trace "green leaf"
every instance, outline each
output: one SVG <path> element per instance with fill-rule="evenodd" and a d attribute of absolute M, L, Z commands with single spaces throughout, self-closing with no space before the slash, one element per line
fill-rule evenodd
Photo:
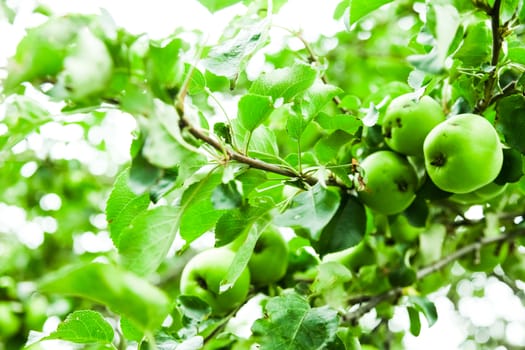
<path fill-rule="evenodd" d="M 393 1 L 394 0 L 350 0 L 349 19 L 349 25 L 352 25 L 358 21 L 365 16 L 384 5 Z"/>
<path fill-rule="evenodd" d="M 212 311 L 210 306 L 205 302 L 199 298 L 194 296 L 186 295 L 179 295 L 177 298 L 177 305 L 180 310 L 185 318 L 189 318 L 192 322 L 193 321 L 201 322 L 208 318 Z"/>
<path fill-rule="evenodd" d="M 429 300 L 425 297 L 419 296 L 409 296 L 407 301 L 409 306 L 422 313 L 425 317 L 428 323 L 429 327 L 434 325 L 438 318 L 437 310 L 434 303 Z"/>
<path fill-rule="evenodd" d="M 268 96 L 272 97 L 274 101 L 282 97 L 284 104 L 292 100 L 297 95 L 308 89 L 314 82 L 317 76 L 317 73 L 314 69 L 307 65 L 301 64 L 296 64 L 291 67 L 277 69 L 261 75 L 254 81 L 249 91 L 253 94 Z"/>
<path fill-rule="evenodd" d="M 159 101 L 155 106 L 154 116 L 149 117 L 147 123 L 144 127 L 145 141 L 143 149 L 143 155 L 151 164 L 161 168 L 170 169 L 175 167 L 179 167 L 179 176 L 186 178 L 205 162 L 204 158 L 201 154 L 194 152 L 186 147 L 178 125 L 179 118 L 174 108 Z"/>
<path fill-rule="evenodd" d="M 87 27 L 82 29 L 78 32 L 75 44 L 64 60 L 64 70 L 59 74 L 57 83 L 51 93 L 55 97 L 70 98 L 75 101 L 78 101 L 101 93 L 106 88 L 112 75 L 113 67 L 113 62 L 110 54 L 104 42 L 96 36 Z"/>
<path fill-rule="evenodd" d="M 293 199 L 291 207 L 287 209 L 284 213 L 275 217 L 275 223 L 280 226 L 285 226 L 293 228 L 300 228 L 304 229 L 312 240 L 318 241 L 322 234 L 322 230 L 330 221 L 338 209 L 340 202 L 340 194 L 336 190 L 324 187 L 319 184 L 317 184 L 310 189 L 300 193 Z"/>
<path fill-rule="evenodd" d="M 206 79 L 203 73 L 195 67 L 189 64 L 185 64 L 185 76 L 191 72 L 191 76 L 190 81 L 188 88 L 188 94 L 193 95 L 198 94 L 204 92 L 206 87 Z"/>
<path fill-rule="evenodd" d="M 180 229 L 180 233 L 182 237 L 188 244 L 197 238 L 202 234 L 212 228 L 223 213 L 223 211 L 214 209 L 211 199 L 214 191 L 222 182 L 222 175 L 219 173 L 211 173 L 199 181 L 191 185 L 184 193 L 182 197 L 181 202 L 177 210 L 181 211 Z"/>
<path fill-rule="evenodd" d="M 40 281 L 39 288 L 40 292 L 70 295 L 85 298 L 105 305 L 115 312 L 128 318 L 134 326 L 143 331 L 152 331 L 158 329 L 170 311 L 171 304 L 169 299 L 161 290 L 134 274 L 112 265 L 97 263 L 90 263 L 85 265 L 75 266 L 70 266 L 54 272 L 48 273 L 45 278 Z"/>
<path fill-rule="evenodd" d="M 238 182 L 233 180 L 226 183 L 222 183 L 215 188 L 212 194 L 211 200 L 214 208 L 218 210 L 223 210 L 234 209 L 240 207 L 243 201 L 242 193 L 241 195 L 237 186 Z"/>
<path fill-rule="evenodd" d="M 339 321 L 337 315 L 336 311 L 326 306 L 322 307 L 311 308 L 307 300 L 303 297 L 294 293 L 290 293 L 269 299 L 265 307 L 265 317 L 255 321 L 252 327 L 252 331 L 256 334 L 262 337 L 260 350 L 294 350 L 298 349 L 321 350 L 335 337 Z"/>
<path fill-rule="evenodd" d="M 345 160 L 348 150 L 345 146 L 353 139 L 352 136 L 345 132 L 338 130 L 324 137 L 315 144 L 314 148 L 315 154 L 317 158 L 321 164 L 338 164 L 338 160 L 341 156 Z M 346 153 L 345 155 L 340 153 Z"/>
<path fill-rule="evenodd" d="M 179 214 L 175 207 L 165 206 L 160 206 L 150 210 L 144 211 L 134 218 L 130 225 L 121 232 L 119 242 L 117 247 L 121 258 L 121 264 L 127 269 L 139 275 L 148 275 L 154 272 L 165 258 L 175 238 L 179 221 Z"/>
<path fill-rule="evenodd" d="M 149 198 L 147 194 L 138 195 L 133 192 L 129 185 L 129 168 L 120 173 L 115 182 L 115 183 L 106 203 L 106 216 L 108 223 L 110 234 L 115 246 L 118 246 L 119 238 L 121 233 L 132 221 L 135 217 L 148 208 L 149 202 Z"/>
<path fill-rule="evenodd" d="M 41 340 L 54 339 L 59 339 L 76 343 L 102 343 L 111 344 L 114 337 L 114 332 L 112 326 L 104 319 L 100 313 L 90 310 L 77 310 L 67 316 L 67 317 L 63 322 L 58 325 L 57 330 L 48 335 Z"/>
<path fill-rule="evenodd" d="M 457 10 L 454 6 L 446 4 L 443 5 L 439 4 L 430 4 L 427 16 L 427 24 L 436 40 L 435 45 L 437 52 L 437 60 L 442 67 L 443 67 L 451 45 L 461 22 L 459 14 Z"/>
<path fill-rule="evenodd" d="M 348 196 L 340 202 L 341 204 L 327 225 L 323 228 L 320 236 L 318 240 L 312 243 L 318 253 L 322 256 L 328 253 L 339 251 L 355 246 L 362 241 L 366 231 L 367 215 L 364 207 L 354 196 Z"/>
<path fill-rule="evenodd" d="M 178 91 L 178 88 L 184 78 L 184 64 L 180 57 L 185 44 L 181 39 L 173 38 L 169 42 L 161 41 L 150 41 L 149 46 L 149 51 L 146 57 L 146 73 L 149 85 L 156 96 L 168 103 L 172 102 L 173 98 Z"/>
<path fill-rule="evenodd" d="M 421 327 L 421 323 L 419 313 L 420 312 L 413 307 L 409 306 L 406 307 L 409 316 L 410 324 L 410 331 L 412 335 L 417 336 L 420 334 Z"/>
<path fill-rule="evenodd" d="M 235 33 L 211 48 L 207 58 L 203 62 L 205 67 L 215 75 L 227 77 L 229 79 L 235 79 L 244 69 L 249 58 L 265 43 L 268 33 L 269 27 L 269 23 L 266 19 L 242 17 L 230 24 L 230 32 Z"/>
<path fill-rule="evenodd" d="M 201 4 L 207 8 L 212 13 L 240 2 L 243 0 L 198 0 Z"/>
<path fill-rule="evenodd" d="M 479 22 L 475 23 L 468 26 L 464 40 L 454 57 L 462 61 L 465 66 L 478 68 L 483 65 L 490 63 L 491 51 L 491 32 L 484 20 Z"/>
<path fill-rule="evenodd" d="M 271 223 L 271 219 L 268 214 L 269 208 L 253 208 L 250 212 L 246 213 L 247 219 L 245 222 L 245 228 L 241 234 L 247 237 L 237 251 L 225 278 L 221 281 L 220 290 L 222 292 L 228 290 L 234 284 L 245 269 L 249 261 L 258 240 L 260 236 Z"/>
<path fill-rule="evenodd" d="M 271 97 L 252 94 L 246 94 L 241 97 L 238 104 L 238 117 L 242 126 L 250 132 L 254 130 L 266 120 L 273 110 L 273 105 Z"/>
<path fill-rule="evenodd" d="M 347 306 L 348 294 L 348 287 L 346 283 L 352 280 L 352 273 L 343 265 L 337 262 L 326 262 L 318 265 L 318 272 L 314 282 L 311 287 L 313 292 L 316 294 L 322 295 L 325 303 L 331 307 L 341 310 Z"/>
<path fill-rule="evenodd" d="M 332 116 L 325 113 L 319 113 L 315 119 L 315 120 L 323 129 L 330 130 L 341 130 L 346 132 L 351 135 L 355 134 L 359 128 L 363 126 L 363 121 L 353 116 L 345 114 L 341 114 Z"/>
<path fill-rule="evenodd" d="M 40 103 L 26 96 L 16 95 L 5 104 L 6 108 L 5 116 L 2 122 L 8 128 L 8 132 L 0 134 L 0 151 L 5 151 L 9 150 L 15 145 L 28 136 L 31 132 L 36 131 L 39 127 L 52 120 L 51 115 Z"/>
<path fill-rule="evenodd" d="M 496 127 L 504 136 L 507 144 L 525 154 L 525 139 L 523 136 L 525 133 L 525 96 L 519 94 L 508 96 L 498 101 L 496 108 L 498 116 Z"/>
<path fill-rule="evenodd" d="M 343 93 L 343 90 L 338 87 L 332 85 L 326 84 L 318 80 L 305 92 L 300 102 L 301 114 L 305 116 L 309 120 L 317 116 L 330 101 L 335 97 Z"/>
<path fill-rule="evenodd" d="M 144 333 L 140 330 L 135 327 L 132 322 L 131 322 L 125 317 L 121 317 L 119 321 L 120 328 L 122 331 L 122 335 L 128 340 L 139 342 L 143 339 L 144 335 Z"/>
<path fill-rule="evenodd" d="M 63 17 L 53 18 L 41 25 L 28 30 L 26 35 L 18 44 L 15 55 L 9 60 L 8 67 L 8 76 L 4 83 L 5 92 L 9 93 L 18 87 L 20 83 L 27 81 L 36 83 L 37 81 L 49 76 L 55 77 L 63 68 L 64 60 L 67 54 L 68 46 L 75 38 L 82 27 L 86 25 L 88 21 L 87 17 L 79 16 L 65 16 Z"/>

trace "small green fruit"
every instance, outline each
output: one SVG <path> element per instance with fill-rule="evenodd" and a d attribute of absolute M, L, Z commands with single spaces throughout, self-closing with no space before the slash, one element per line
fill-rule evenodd
<path fill-rule="evenodd" d="M 436 186 L 445 191 L 456 193 L 466 193 L 474 191 L 494 181 L 502 168 L 503 158 L 503 153 L 498 134 L 490 122 L 481 116 L 473 114 L 461 114 L 450 118 L 436 126 L 427 136 L 424 143 L 425 166 L 429 176 Z"/>
<path fill-rule="evenodd" d="M 386 111 L 382 124 L 382 132 L 386 143 L 393 150 L 406 155 L 419 156 L 423 154 L 423 144 L 426 136 L 435 126 L 445 120 L 445 116 L 440 105 L 435 100 L 428 96 L 424 96 L 419 100 L 414 98 L 412 94 L 406 94 L 397 97 L 391 101 Z"/>
<path fill-rule="evenodd" d="M 378 151 L 368 156 L 361 164 L 362 169 L 364 170 L 366 186 L 365 190 L 359 192 L 359 197 L 363 203 L 373 210 L 386 215 L 390 215 L 402 212 L 410 205 L 415 198 L 415 193 L 418 183 L 418 179 L 414 169 L 407 160 L 407 159 L 396 153 L 391 151 Z"/>
<path fill-rule="evenodd" d="M 279 281 L 286 273 L 288 262 L 288 250 L 287 243 L 279 232 L 273 229 L 268 229 L 262 233 L 257 242 L 254 250 L 248 264 L 252 282 L 257 285 L 267 285 Z"/>
<path fill-rule="evenodd" d="M 184 268 L 181 276 L 180 289 L 181 294 L 194 296 L 198 297 L 210 305 L 215 315 L 223 315 L 233 310 L 244 302 L 248 294 L 250 286 L 250 273 L 247 267 L 244 269 L 237 280 L 231 288 L 221 293 L 220 288 L 221 282 L 225 277 L 235 257 L 235 253 L 228 249 L 224 248 L 212 248 L 199 253 L 190 260 Z"/>

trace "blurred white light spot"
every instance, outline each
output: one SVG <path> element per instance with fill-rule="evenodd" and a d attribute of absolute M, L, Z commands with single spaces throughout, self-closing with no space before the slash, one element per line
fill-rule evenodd
<path fill-rule="evenodd" d="M 506 330 L 506 338 L 509 343 L 516 346 L 525 346 L 525 324 L 517 322 L 512 322 L 507 325 Z"/>
<path fill-rule="evenodd" d="M 26 214 L 25 210 L 19 207 L 15 206 L 10 206 L 0 202 L 0 232 L 7 233 L 15 233 L 17 229 L 25 224 L 26 220 Z"/>
<path fill-rule="evenodd" d="M 6 124 L 2 123 L 0 123 L 0 136 L 2 136 L 8 133 L 9 130 Z"/>
<path fill-rule="evenodd" d="M 99 145 L 104 139 L 103 129 L 101 127 L 97 126 L 93 126 L 89 129 L 88 134 L 88 139 L 91 144 L 95 145 Z"/>
<path fill-rule="evenodd" d="M 36 217 L 34 221 L 39 224 L 42 229 L 45 233 L 52 233 L 56 232 L 58 228 L 58 224 L 56 219 L 52 217 L 48 216 L 44 216 L 46 217 Z"/>
<path fill-rule="evenodd" d="M 11 150 L 13 154 L 18 154 L 22 153 L 26 151 L 28 147 L 27 146 L 27 142 L 26 140 L 22 140 L 22 141 L 13 146 Z"/>
<path fill-rule="evenodd" d="M 56 330 L 61 321 L 59 317 L 57 316 L 50 316 L 45 322 L 43 326 L 43 332 L 47 334 L 48 334 Z"/>
<path fill-rule="evenodd" d="M 478 220 L 482 219 L 484 215 L 483 212 L 483 206 L 479 205 L 474 205 L 467 210 L 464 215 L 466 219 L 471 220 Z"/>
<path fill-rule="evenodd" d="M 26 163 L 21 167 L 20 173 L 23 177 L 28 178 L 32 176 L 36 171 L 38 169 L 38 165 L 35 161 L 31 161 Z"/>
<path fill-rule="evenodd" d="M 90 216 L 90 223 L 95 227 L 102 230 L 103 229 L 107 228 L 107 222 L 106 215 L 102 213 L 99 214 Z"/>
<path fill-rule="evenodd" d="M 516 225 L 521 223 L 521 221 L 522 223 L 524 219 L 523 216 L 519 216 L 515 218 L 514 219 L 514 224 L 516 224 Z"/>
<path fill-rule="evenodd" d="M 39 247 L 44 241 L 44 233 L 40 225 L 35 222 L 29 222 L 20 228 L 17 233 L 18 238 L 20 242 L 24 244 L 31 249 L 35 249 Z"/>
<path fill-rule="evenodd" d="M 56 194 L 54 193 L 49 193 L 43 196 L 42 196 L 39 202 L 41 208 L 46 211 L 54 211 L 59 210 L 62 204 L 61 198 Z"/>
<path fill-rule="evenodd" d="M 113 247 L 113 243 L 107 231 L 101 231 L 100 233 L 96 234 L 92 232 L 86 232 L 82 234 L 75 236 L 74 241 L 74 248 L 75 253 L 80 254 L 87 252 L 92 253 L 105 252 L 110 251 Z"/>

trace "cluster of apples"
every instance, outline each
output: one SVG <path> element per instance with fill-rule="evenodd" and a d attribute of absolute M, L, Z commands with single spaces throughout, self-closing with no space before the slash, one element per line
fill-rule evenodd
<path fill-rule="evenodd" d="M 281 234 L 275 228 L 269 228 L 262 232 L 256 243 L 255 247 L 247 265 L 243 270 L 237 280 L 226 291 L 221 291 L 221 282 L 225 279 L 234 259 L 236 252 L 245 241 L 246 235 L 242 235 L 231 243 L 226 246 L 204 250 L 193 257 L 186 265 L 181 273 L 180 288 L 181 294 L 197 297 L 211 306 L 212 314 L 218 316 L 226 314 L 243 304 L 249 293 L 251 284 L 257 287 L 266 286 L 276 282 L 283 278 L 286 273 L 288 265 L 288 248 L 287 243 Z"/>
<path fill-rule="evenodd" d="M 363 203 L 373 210 L 386 215 L 397 214 L 407 209 L 416 197 L 416 193 L 422 181 L 430 181 L 441 190 L 450 193 L 457 198 L 487 198 L 476 194 L 487 192 L 487 186 L 492 194 L 493 182 L 501 171 L 503 163 L 503 148 L 497 132 L 491 123 L 483 116 L 467 113 L 446 118 L 439 103 L 427 95 L 417 99 L 411 93 L 394 98 L 387 108 L 381 127 L 385 142 L 391 150 L 381 150 L 367 156 L 360 164 L 364 172 L 366 188 L 358 194 Z M 420 163 L 424 164 L 423 176 L 417 172 L 414 164 Z"/>

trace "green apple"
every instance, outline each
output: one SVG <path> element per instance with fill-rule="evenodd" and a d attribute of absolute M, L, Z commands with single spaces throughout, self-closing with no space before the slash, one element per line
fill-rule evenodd
<path fill-rule="evenodd" d="M 221 293 L 220 288 L 221 282 L 225 277 L 235 257 L 235 253 L 226 248 L 212 248 L 201 252 L 194 256 L 186 265 L 181 273 L 180 290 L 181 294 L 195 296 L 201 299 L 211 306 L 213 314 L 218 315 L 223 315 L 233 310 L 244 302 L 248 294 L 250 286 L 250 273 L 248 268 L 244 269 L 237 280 L 231 288 Z"/>
<path fill-rule="evenodd" d="M 390 233 L 393 239 L 397 242 L 412 242 L 416 240 L 424 229 L 423 227 L 416 227 L 411 225 L 405 215 L 401 214 L 400 215 L 392 216 L 388 218 L 389 223 L 389 227 Z"/>
<path fill-rule="evenodd" d="M 415 198 L 415 193 L 418 183 L 418 178 L 413 167 L 409 163 L 406 158 L 394 152 L 383 150 L 371 154 L 362 161 L 360 165 L 364 171 L 364 179 L 367 187 L 364 190 L 359 192 L 359 197 L 363 203 L 373 210 L 386 215 L 391 215 L 401 212 L 407 208 Z"/>
<path fill-rule="evenodd" d="M 393 99 L 387 108 L 385 115 L 382 122 L 382 132 L 386 143 L 393 150 L 406 155 L 419 156 L 423 155 L 423 144 L 426 136 L 435 126 L 445 120 L 445 116 L 439 103 L 427 95 L 419 99 L 414 98 L 414 94 L 404 94 Z"/>
<path fill-rule="evenodd" d="M 15 335 L 19 330 L 21 325 L 21 321 L 16 315 L 13 310 L 10 302 L 0 302 L 0 340 L 9 338 Z"/>
<path fill-rule="evenodd" d="M 323 257 L 323 262 L 338 262 L 346 267 L 352 271 L 356 272 L 363 266 L 376 264 L 376 255 L 374 250 L 363 240 L 355 246 L 348 248 L 344 250 L 328 254 Z"/>
<path fill-rule="evenodd" d="M 461 114 L 452 117 L 436 126 L 427 136 L 424 143 L 425 166 L 429 176 L 436 186 L 445 191 L 456 193 L 468 193 L 487 185 L 496 179 L 501 169 L 503 161 L 503 153 L 498 134 L 492 124 L 484 117 L 474 114 Z"/>
<path fill-rule="evenodd" d="M 286 273 L 288 262 L 288 247 L 286 242 L 280 233 L 273 229 L 267 229 L 260 235 L 248 264 L 252 282 L 257 285 L 266 285 L 279 281 Z"/>

